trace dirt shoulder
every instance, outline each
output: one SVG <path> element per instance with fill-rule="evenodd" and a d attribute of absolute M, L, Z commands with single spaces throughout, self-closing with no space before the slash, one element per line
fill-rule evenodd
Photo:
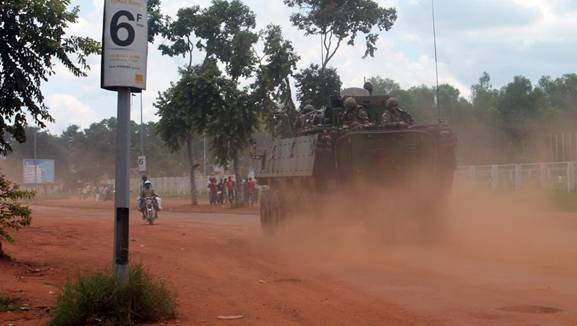
<path fill-rule="evenodd" d="M 227 217 L 233 222 L 223 225 L 209 222 L 220 217 L 216 208 L 203 208 L 201 214 L 175 203 L 167 204 L 168 208 L 156 225 L 148 226 L 137 219 L 131 219 L 131 261 L 140 262 L 178 291 L 179 325 L 208 325 L 224 323 L 216 318 L 222 315 L 244 315 L 243 319 L 229 323 L 247 325 L 431 325 L 429 321 L 408 312 L 397 305 L 353 289 L 346 284 L 300 261 L 281 255 L 269 249 L 257 228 L 256 216 Z M 0 262 L 0 292 L 19 297 L 31 307 L 30 311 L 0 313 L 0 324 L 41 325 L 49 320 L 48 310 L 54 305 L 58 289 L 67 279 L 83 273 L 109 268 L 112 250 L 112 217 L 109 203 L 86 203 L 78 201 L 40 201 L 34 205 L 34 225 L 16 234 L 17 245 L 7 245 L 6 249 L 15 259 L 11 262 Z M 193 218 L 196 214 L 203 215 L 200 220 Z"/>

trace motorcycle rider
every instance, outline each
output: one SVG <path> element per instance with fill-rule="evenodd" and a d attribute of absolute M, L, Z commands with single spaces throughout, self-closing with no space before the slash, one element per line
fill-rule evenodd
<path fill-rule="evenodd" d="M 156 194 L 152 188 L 152 183 L 149 179 L 144 182 L 143 188 L 140 194 L 141 201 L 142 203 L 141 204 L 140 211 L 144 211 L 144 200 L 149 197 L 153 199 L 153 204 L 155 209 L 155 213 L 161 210 L 161 204 L 160 197 Z"/>
<path fill-rule="evenodd" d="M 139 189 L 139 194 L 143 192 L 145 182 L 149 179 L 148 178 L 146 175 L 142 175 L 141 179 L 141 183 Z M 137 198 L 137 209 L 140 211 L 142 211 L 142 197 L 140 196 L 138 197 Z"/>

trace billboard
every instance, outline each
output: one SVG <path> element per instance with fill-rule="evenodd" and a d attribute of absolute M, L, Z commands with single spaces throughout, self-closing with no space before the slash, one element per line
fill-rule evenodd
<path fill-rule="evenodd" d="M 101 87 L 110 90 L 117 90 L 121 88 L 129 88 L 135 93 L 146 88 L 147 58 L 148 47 L 147 0 L 105 0 L 104 13 L 104 23 L 102 41 L 101 74 Z"/>
<path fill-rule="evenodd" d="M 35 159 L 23 159 L 23 184 L 47 184 L 55 182 L 55 160 Z"/>

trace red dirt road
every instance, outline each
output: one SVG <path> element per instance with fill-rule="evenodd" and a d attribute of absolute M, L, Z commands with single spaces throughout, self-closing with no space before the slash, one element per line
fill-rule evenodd
<path fill-rule="evenodd" d="M 181 202 L 168 201 L 157 225 L 149 226 L 134 217 L 131 224 L 131 260 L 143 264 L 178 291 L 179 317 L 175 323 L 185 325 L 488 325 L 577 325 L 577 215 L 569 214 L 508 211 L 506 223 L 502 216 L 469 208 L 466 215 L 457 209 L 451 227 L 456 231 L 440 243 L 433 245 L 403 244 L 387 245 L 368 240 L 365 229 L 357 225 L 328 228 L 312 225 L 268 238 L 261 234 L 255 210 L 231 211 L 207 208 L 191 211 Z M 43 325 L 50 319 L 45 310 L 54 304 L 58 287 L 68 278 L 82 273 L 109 268 L 112 251 L 112 204 L 74 201 L 43 201 L 35 204 L 33 226 L 16 234 L 17 245 L 5 245 L 6 251 L 15 258 L 13 262 L 0 262 L 0 292 L 18 296 L 33 309 L 27 312 L 0 313 L 0 325 Z M 244 315 L 242 320 L 224 321 L 216 319 L 222 315 Z"/>

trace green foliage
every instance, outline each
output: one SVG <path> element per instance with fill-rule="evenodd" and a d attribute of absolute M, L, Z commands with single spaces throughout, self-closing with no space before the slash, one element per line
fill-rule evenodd
<path fill-rule="evenodd" d="M 68 11 L 69 0 L 31 0 L 27 1 L 0 1 L 0 68 L 0 137 L 0 152 L 5 153 L 13 148 L 6 140 L 11 136 L 20 143 L 26 140 L 25 128 L 29 118 L 41 128 L 45 127 L 45 123 L 53 121 L 44 102 L 44 97 L 41 90 L 41 83 L 54 73 L 55 60 L 60 62 L 76 76 L 85 76 L 85 71 L 89 69 L 85 59 L 91 54 L 98 53 L 100 49 L 98 42 L 89 38 L 65 35 L 66 29 L 78 19 L 78 7 Z M 73 62 L 72 54 L 76 59 L 76 63 Z"/>
<path fill-rule="evenodd" d="M 233 161 L 233 164 L 238 164 L 238 153 L 249 146 L 252 136 L 257 128 L 258 115 L 250 96 L 246 90 L 238 90 L 234 83 L 222 80 L 221 95 L 220 103 L 218 103 L 212 108 L 211 121 L 208 126 L 207 133 L 212 136 L 213 141 L 212 146 L 217 163 L 223 166 L 227 166 L 229 161 Z"/>
<path fill-rule="evenodd" d="M 374 56 L 379 36 L 379 32 L 390 30 L 397 18 L 396 9 L 380 7 L 377 1 L 369 0 L 284 0 L 284 3 L 290 7 L 296 7 L 299 11 L 290 16 L 291 22 L 299 29 L 305 31 L 305 35 L 320 35 L 323 47 L 322 70 L 326 67 L 337 51 L 344 40 L 348 45 L 353 46 L 360 33 L 365 36 L 366 49 L 363 57 Z"/>
<path fill-rule="evenodd" d="M 283 37 L 281 27 L 276 25 L 269 25 L 263 33 L 264 45 L 263 55 L 257 68 L 255 82 L 251 85 L 252 91 L 251 95 L 254 99 L 255 105 L 261 108 L 268 128 L 274 135 L 288 136 L 293 135 L 292 126 L 296 118 L 297 112 L 295 105 L 292 98 L 292 89 L 290 79 L 296 69 L 296 65 L 300 58 L 296 53 L 292 43 Z"/>
<path fill-rule="evenodd" d="M 142 266 L 138 265 L 131 268 L 129 274 L 129 282 L 125 285 L 120 284 L 111 273 L 96 273 L 83 276 L 76 281 L 68 281 L 61 290 L 58 297 L 56 307 L 53 313 L 53 318 L 48 325 L 55 326 L 67 326 L 84 325 L 93 323 L 104 324 L 110 323 L 116 325 L 133 325 L 138 323 L 155 322 L 175 318 L 176 314 L 176 301 L 175 294 L 167 288 L 165 284 L 154 280 Z"/>
<path fill-rule="evenodd" d="M 75 125 L 69 126 L 62 134 L 58 136 L 31 127 L 25 128 L 28 135 L 37 133 L 37 155 L 42 158 L 56 160 L 56 178 L 58 183 L 63 183 L 65 191 L 75 191 L 86 184 L 95 185 L 106 179 L 114 177 L 114 156 L 110 155 L 116 149 L 116 118 L 109 118 L 92 124 L 84 130 Z M 156 133 L 157 123 L 149 122 L 144 125 L 144 133 L 145 153 L 148 159 L 148 169 L 153 177 L 187 175 L 188 169 L 183 151 L 172 151 L 166 147 L 162 139 Z M 3 172 L 12 177 L 22 175 L 22 160 L 34 157 L 34 142 L 29 141 L 21 144 L 15 144 L 12 152 L 2 163 Z M 140 153 L 140 126 L 131 121 L 131 156 L 134 160 L 131 166 L 135 168 L 135 159 Z M 202 144 L 200 140 L 193 142 L 193 147 L 202 149 Z"/>
<path fill-rule="evenodd" d="M 164 141 L 178 147 L 191 132 L 207 135 L 212 141 L 212 148 L 216 161 L 224 165 L 232 160 L 238 180 L 238 164 L 239 152 L 246 148 L 258 123 L 258 117 L 256 104 L 257 96 L 249 96 L 248 90 L 240 90 L 239 78 L 246 78 L 253 75 L 257 59 L 253 48 L 260 36 L 254 31 L 256 25 L 254 13 L 239 0 L 213 0 L 209 7 L 202 9 L 195 6 L 179 10 L 176 21 L 168 20 L 164 35 L 171 43 L 167 45 L 161 45 L 160 49 L 164 54 L 172 56 L 179 55 L 189 56 L 189 67 L 181 72 L 181 79 L 165 92 L 160 94 L 156 103 L 161 119 L 158 131 Z M 192 66 L 192 52 L 194 48 L 205 52 L 205 58 L 199 66 Z M 194 174 L 194 153 L 189 149 L 189 156 L 191 163 L 191 175 Z M 223 72 L 218 67 L 225 67 Z"/>
<path fill-rule="evenodd" d="M 386 95 L 390 96 L 399 97 L 399 92 L 402 90 L 399 84 L 393 80 L 388 78 L 384 79 L 380 76 L 376 76 L 368 79 L 368 80 L 373 86 L 373 95 L 378 96 Z"/>
<path fill-rule="evenodd" d="M 441 119 L 449 124 L 459 134 L 459 164 L 480 164 L 536 161 L 553 158 L 544 156 L 542 145 L 550 134 L 573 129 L 577 116 L 575 109 L 577 102 L 577 74 L 568 74 L 558 78 L 543 77 L 536 86 L 526 77 L 518 76 L 502 88 L 497 89 L 492 86 L 490 75 L 484 72 L 477 83 L 471 87 L 472 93 L 470 101 L 461 97 L 459 90 L 450 85 L 441 85 L 439 91 L 439 101 L 441 109 Z M 435 88 L 423 86 L 402 89 L 395 81 L 374 77 L 368 80 L 374 85 L 374 95 L 389 95 L 398 97 L 403 107 L 414 115 L 420 123 L 436 123 L 437 111 L 434 101 L 435 97 Z"/>
<path fill-rule="evenodd" d="M 162 34 L 166 39 L 170 41 L 170 45 L 163 44 L 158 47 L 164 55 L 189 57 L 189 66 L 192 66 L 192 54 L 195 48 L 194 38 L 194 31 L 199 10 L 199 6 L 194 6 L 192 7 L 179 9 L 176 21 L 171 21 L 169 16 L 167 19 L 166 26 L 162 29 Z"/>
<path fill-rule="evenodd" d="M 17 310 L 19 306 L 20 302 L 20 300 L 16 298 L 9 296 L 0 294 L 0 312 L 4 312 Z"/>
<path fill-rule="evenodd" d="M 163 17 L 160 11 L 161 1 L 159 0 L 147 0 L 148 22 L 148 42 L 153 43 L 156 36 L 162 33 L 163 25 Z"/>
<path fill-rule="evenodd" d="M 312 64 L 307 68 L 302 70 L 297 74 L 295 75 L 297 91 L 297 98 L 302 107 L 307 104 L 312 104 L 314 107 L 319 108 L 328 104 L 329 97 L 332 95 L 339 95 L 341 89 L 342 83 L 338 74 L 335 68 L 331 68 L 321 69 L 317 64 Z"/>
<path fill-rule="evenodd" d="M 31 212 L 28 207 L 21 205 L 19 201 L 26 199 L 31 199 L 34 195 L 33 193 L 20 190 L 18 185 L 11 183 L 5 176 L 0 174 L 0 257 L 4 256 L 1 244 L 2 241 L 14 242 L 14 240 L 8 233 L 8 229 L 18 230 L 31 224 Z"/>
<path fill-rule="evenodd" d="M 171 56 L 181 55 L 189 57 L 189 67 L 192 67 L 192 54 L 195 48 L 205 52 L 205 60 L 215 60 L 221 62 L 226 68 L 227 73 L 235 80 L 241 77 L 247 77 L 251 75 L 256 58 L 252 49 L 253 45 L 258 41 L 258 35 L 253 32 L 256 25 L 255 15 L 248 7 L 238 0 L 213 0 L 211 6 L 201 10 L 198 6 L 194 6 L 180 9 L 177 14 L 177 18 L 174 22 L 169 18 L 163 33 L 164 37 L 170 41 L 169 45 L 164 44 L 159 47 L 163 54 Z"/>

